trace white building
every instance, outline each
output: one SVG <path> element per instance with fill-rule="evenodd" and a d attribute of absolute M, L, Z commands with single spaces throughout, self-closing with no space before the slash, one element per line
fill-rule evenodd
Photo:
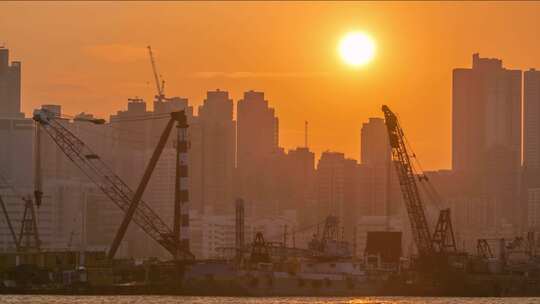
<path fill-rule="evenodd" d="M 235 214 L 222 215 L 214 214 L 207 208 L 207 213 L 203 214 L 196 212 L 191 213 L 190 223 L 191 249 L 198 259 L 209 259 L 221 257 L 220 248 L 235 248 Z M 260 218 L 255 218 L 247 217 L 245 220 L 245 245 L 250 244 L 257 232 L 262 232 L 266 242 L 283 242 L 285 225 L 287 225 L 287 245 L 292 247 L 293 243 L 292 231 L 297 227 L 295 212 L 288 212 L 280 216 L 276 216 Z"/>

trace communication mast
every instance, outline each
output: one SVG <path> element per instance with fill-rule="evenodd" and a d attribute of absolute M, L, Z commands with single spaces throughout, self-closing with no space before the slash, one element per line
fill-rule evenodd
<path fill-rule="evenodd" d="M 304 147 L 307 148 L 308 148 L 308 121 L 305 121 L 304 128 Z"/>

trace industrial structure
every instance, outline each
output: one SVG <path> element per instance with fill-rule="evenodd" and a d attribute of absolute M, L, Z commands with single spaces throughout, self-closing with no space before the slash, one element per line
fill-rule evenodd
<path fill-rule="evenodd" d="M 382 109 L 384 113 L 388 134 L 389 141 L 392 151 L 392 159 L 400 182 L 402 193 L 407 211 L 414 241 L 418 250 L 419 262 L 423 264 L 422 267 L 432 267 L 441 262 L 440 256 L 450 253 L 456 253 L 456 247 L 449 209 L 441 210 L 434 234 L 431 234 L 426 215 L 424 203 L 417 184 L 417 180 L 427 183 L 430 183 L 425 175 L 420 174 L 414 170 L 408 148 L 404 133 L 395 114 L 386 106 L 383 106 Z"/>
<path fill-rule="evenodd" d="M 517 219 L 513 202 L 516 192 L 514 174 L 519 171 L 521 71 L 503 69 L 501 60 L 473 56 L 472 69 L 454 69 L 453 88 L 453 118 L 458 121 L 468 121 L 479 128 L 468 128 L 461 124 L 453 124 L 453 170 L 440 175 L 462 174 L 462 188 L 483 189 L 478 202 L 485 203 L 487 212 L 497 209 L 464 237 L 461 222 L 483 213 L 467 210 L 464 217 L 446 196 L 443 202 L 432 183 L 432 174 L 423 172 L 408 142 L 398 117 L 386 106 L 381 107 L 385 118 L 372 118 L 362 126 L 360 163 L 338 152 L 324 151 L 315 169 L 315 155 L 308 147 L 308 121 L 304 123 L 303 146 L 287 152 L 279 144 L 279 118 L 262 91 L 246 91 L 236 106 L 226 90 L 209 91 L 196 116 L 186 98 L 165 97 L 165 81 L 159 72 L 154 50 L 147 46 L 155 89 L 153 111 L 148 110 L 142 98 L 129 99 L 128 109 L 110 117 L 110 122 L 82 113 L 74 117 L 62 114 L 60 105 L 45 105 L 28 120 L 21 111 L 21 62 L 9 62 L 8 50 L 0 46 L 0 160 L 8 178 L 1 177 L 0 209 L 4 226 L 0 259 L 0 291 L 91 293 L 169 293 L 261 295 L 347 295 L 379 294 L 528 295 L 540 292 L 540 258 L 537 253 L 537 236 L 530 231 L 526 237 L 514 237 L 517 230 L 497 231 L 499 218 Z M 523 102 L 525 106 L 523 149 L 528 228 L 535 228 L 540 218 L 540 189 L 537 184 L 539 135 L 538 124 L 540 73 L 534 69 L 525 73 Z M 489 121 L 489 111 L 497 112 L 513 132 L 506 134 L 502 128 L 481 128 L 483 120 Z M 504 138 L 503 150 L 477 144 L 473 138 Z M 89 125 L 111 128 L 90 139 L 77 132 Z M 87 248 L 87 216 L 94 217 L 88 224 L 96 241 Z M 140 240 L 140 230 L 161 246 L 149 246 Z M 485 202 L 484 194 L 495 196 L 493 201 L 504 205 L 502 209 Z M 468 208 L 477 208 L 477 202 L 457 197 Z M 129 135 L 120 134 L 118 123 L 124 121 Z M 486 189 L 469 181 L 477 181 L 486 176 Z M 462 253 L 466 239 L 470 242 L 469 254 Z M 141 229 L 127 232 L 132 221 Z M 438 221 L 431 213 L 433 205 L 438 208 Z M 402 216 L 408 217 L 410 232 Z M 148 157 L 146 168 L 139 165 Z M 81 169 L 81 177 L 71 169 Z M 164 252 L 173 258 L 164 260 Z M 77 229 L 81 238 L 77 246 Z M 87 206 L 87 195 L 93 198 Z M 495 90 L 495 95 L 484 93 Z"/>
<path fill-rule="evenodd" d="M 82 141 L 58 121 L 59 117 L 44 108 L 35 112 L 34 119 L 46 132 L 53 140 L 67 157 L 85 173 L 91 181 L 95 183 L 116 205 L 124 211 L 125 215 L 112 244 L 108 254 L 109 259 L 114 258 L 117 249 L 124 236 L 128 226 L 132 220 L 148 235 L 166 249 L 174 258 L 182 261 L 194 258 L 187 248 L 181 245 L 188 246 L 188 236 L 179 241 L 182 227 L 187 236 L 188 221 L 187 209 L 181 203 L 187 203 L 187 190 L 182 190 L 181 180 L 187 178 L 186 162 L 187 158 L 186 151 L 187 147 L 185 129 L 187 129 L 187 120 L 184 112 L 174 112 L 170 114 L 170 118 L 160 138 L 139 185 L 135 191 L 131 190 L 123 180 L 119 177 Z M 177 157 L 178 162 L 177 179 L 176 211 L 186 218 L 185 224 L 180 220 L 176 220 L 175 224 L 184 226 L 178 228 L 170 229 L 148 204 L 141 200 L 142 196 L 175 122 L 179 131 L 177 147 L 178 152 Z"/>
<path fill-rule="evenodd" d="M 431 200 L 440 205 L 440 198 L 426 175 L 415 167 L 416 157 L 409 146 L 397 117 L 387 106 L 383 106 L 392 162 L 397 175 L 417 252 L 410 260 L 401 257 L 401 232 L 381 231 L 369 233 L 364 257 L 359 257 L 346 236 L 342 218 L 332 214 L 311 226 L 302 228 L 292 227 L 292 246 L 288 246 L 289 233 L 287 224 L 283 223 L 281 237 L 268 236 L 253 228 L 253 242 L 246 242 L 246 203 L 240 198 L 234 202 L 234 245 L 217 249 L 223 254 L 216 259 L 196 260 L 190 250 L 189 211 L 188 128 L 187 117 L 183 111 L 153 116 L 168 120 L 135 192 L 86 144 L 63 124 L 64 118 L 47 109 L 36 110 L 33 118 L 41 132 L 48 134 L 61 151 L 116 205 L 125 213 L 106 258 L 104 254 L 72 251 L 61 253 L 46 251 L 41 252 L 39 237 L 33 209 L 38 197 L 46 197 L 41 190 L 39 155 L 34 159 L 37 163 L 34 184 L 34 197 L 22 197 L 25 204 L 25 211 L 19 235 L 14 231 L 1 196 L 0 204 L 11 229 L 11 233 L 17 248 L 16 257 L 23 260 L 23 265 L 36 265 L 53 269 L 59 274 L 71 268 L 67 287 L 91 293 L 120 292 L 241 295 L 314 295 L 331 295 L 470 294 L 495 294 L 498 284 L 510 284 L 494 274 L 485 281 L 479 280 L 477 274 L 483 276 L 493 270 L 478 265 L 489 265 L 498 252 L 504 271 L 522 271 L 530 266 L 511 265 L 509 255 L 522 252 L 531 258 L 535 256 L 532 236 L 526 239 L 500 240 L 498 251 L 490 247 L 490 239 L 479 240 L 477 256 L 471 256 L 458 252 L 449 209 L 442 209 L 432 231 L 426 209 L 426 202 Z M 172 230 L 142 198 L 155 167 L 175 125 L 177 132 L 174 142 L 175 154 L 174 218 Z M 114 257 L 131 221 L 172 255 L 172 261 L 147 260 L 141 265 Z M 314 236 L 306 248 L 296 248 L 295 235 L 307 232 Z M 86 123 L 103 124 L 104 120 L 85 118 Z M 124 282 L 140 282 L 139 287 L 127 287 Z M 57 259 L 63 264 L 53 267 L 49 259 Z M 90 276 L 93 285 L 80 285 Z M 532 291 L 519 285 L 526 294 Z M 3 255 L 4 260 L 12 255 Z M 480 283 L 487 286 L 479 288 Z"/>
<path fill-rule="evenodd" d="M 26 196 L 19 193 L 7 180 L 4 176 L 0 175 L 0 187 L 5 187 L 10 188 L 12 192 L 24 205 L 24 210 L 20 225 L 20 231 L 18 235 L 15 232 L 14 226 L 11 219 L 1 194 L 0 196 L 0 206 L 7 225 L 17 252 L 39 252 L 41 245 L 36 219 L 36 213 L 34 207 L 34 202 L 29 194 Z"/>

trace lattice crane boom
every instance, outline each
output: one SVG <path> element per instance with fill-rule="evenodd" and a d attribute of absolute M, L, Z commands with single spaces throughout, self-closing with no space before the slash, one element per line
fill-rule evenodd
<path fill-rule="evenodd" d="M 126 213 L 129 218 L 128 222 L 132 220 L 148 235 L 176 257 L 179 246 L 174 239 L 172 230 L 165 223 L 147 203 L 140 199 L 141 193 L 136 193 L 117 175 L 107 166 L 103 160 L 90 149 L 87 145 L 64 126 L 57 118 L 55 114 L 44 109 L 35 112 L 33 118 L 51 138 L 68 158 L 97 186 L 101 189 L 106 196 L 122 210 Z M 109 253 L 109 258 L 112 258 L 117 248 L 113 245 Z M 174 114 L 179 112 L 171 113 L 170 126 L 174 120 Z M 125 218 L 123 224 L 127 226 Z"/>
<path fill-rule="evenodd" d="M 416 181 L 416 176 L 408 152 L 403 131 L 396 116 L 387 106 L 383 105 L 382 110 L 384 113 L 391 150 L 391 156 L 399 179 L 401 190 L 408 214 L 414 240 L 417 246 L 418 252 L 421 257 L 431 256 L 435 254 L 431 235 L 424 207 Z"/>

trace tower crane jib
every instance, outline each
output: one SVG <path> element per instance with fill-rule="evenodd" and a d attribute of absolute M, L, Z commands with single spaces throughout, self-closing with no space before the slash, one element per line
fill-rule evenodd
<path fill-rule="evenodd" d="M 156 87 L 156 99 L 158 102 L 162 102 L 165 98 L 164 92 L 165 82 L 161 77 L 157 70 L 157 66 L 155 60 L 151 46 L 147 46 L 151 63 L 154 79 Z"/>

